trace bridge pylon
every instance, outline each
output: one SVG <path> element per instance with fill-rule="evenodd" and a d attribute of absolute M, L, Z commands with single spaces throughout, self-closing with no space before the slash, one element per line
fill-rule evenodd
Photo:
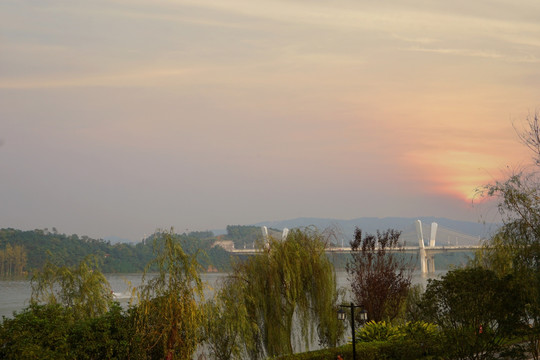
<path fill-rule="evenodd" d="M 435 221 L 431 225 L 430 237 L 429 242 L 427 247 L 425 244 L 423 234 L 422 222 L 418 219 L 415 224 L 418 236 L 419 244 L 420 251 L 419 251 L 421 266 L 421 270 L 423 275 L 430 273 L 435 273 L 434 253 L 425 251 L 435 247 L 436 243 L 436 236 L 438 225 Z"/>
<path fill-rule="evenodd" d="M 269 247 L 269 241 L 270 241 L 268 229 L 266 226 L 262 226 L 261 228 L 263 239 L 264 245 L 265 247 Z M 286 240 L 289 232 L 289 230 L 288 228 L 284 228 L 282 232 L 281 240 L 284 241 Z"/>

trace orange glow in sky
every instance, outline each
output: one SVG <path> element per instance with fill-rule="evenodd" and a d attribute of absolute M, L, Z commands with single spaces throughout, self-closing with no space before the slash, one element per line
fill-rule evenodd
<path fill-rule="evenodd" d="M 0 165 L 2 169 L 0 225 L 31 229 L 55 226 L 63 231 L 98 236 L 114 235 L 136 239 L 161 227 L 200 230 L 224 228 L 227 224 L 245 224 L 298 217 L 323 217 L 349 219 L 364 216 L 439 216 L 476 221 L 463 207 L 473 199 L 475 188 L 504 176 L 505 168 L 527 164 L 530 156 L 518 140 L 512 125 L 539 109 L 540 77 L 540 2 L 503 0 L 492 3 L 464 1 L 392 1 L 379 2 L 340 0 L 332 2 L 219 0 L 95 1 L 69 2 L 54 0 L 43 2 L 0 2 L 0 120 Z"/>

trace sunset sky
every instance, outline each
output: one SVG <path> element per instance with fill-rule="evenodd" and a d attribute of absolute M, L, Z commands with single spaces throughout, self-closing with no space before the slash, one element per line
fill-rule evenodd
<path fill-rule="evenodd" d="M 534 0 L 418 1 L 194 0 L 2 0 L 0 8 L 0 227 L 27 229 L 56 227 L 60 232 L 100 237 L 116 236 L 136 240 L 159 229 L 174 226 L 177 231 L 222 229 L 227 225 L 305 217 L 348 219 L 366 216 L 437 216 L 474 221 L 495 216 L 486 204 L 470 205 L 475 188 L 528 164 L 530 155 L 518 140 L 513 127 L 540 109 L 540 2 Z"/>

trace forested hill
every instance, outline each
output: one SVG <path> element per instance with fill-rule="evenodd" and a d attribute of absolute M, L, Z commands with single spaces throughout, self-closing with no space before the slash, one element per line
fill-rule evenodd
<path fill-rule="evenodd" d="M 156 233 L 138 244 L 124 243 L 111 244 L 108 240 L 94 239 L 84 236 L 60 234 L 54 228 L 52 232 L 45 230 L 36 230 L 26 231 L 8 228 L 0 230 L 0 277 L 23 276 L 39 269 L 49 260 L 58 265 L 64 265 L 73 266 L 89 255 L 95 256 L 101 264 L 102 271 L 106 273 L 121 273 L 142 272 L 147 264 L 153 257 L 153 240 Z M 231 265 L 230 255 L 222 248 L 218 246 L 212 246 L 217 239 L 212 232 L 193 232 L 188 234 L 177 234 L 184 250 L 189 254 L 193 254 L 199 251 L 198 260 L 204 269 L 223 271 L 229 270 Z"/>
<path fill-rule="evenodd" d="M 114 243 L 101 239 L 95 239 L 85 236 L 60 234 L 54 227 L 52 232 L 46 229 L 39 229 L 27 231 L 9 228 L 0 230 L 0 279 L 30 275 L 33 271 L 41 269 L 48 260 L 59 266 L 74 266 L 87 256 L 91 255 L 95 257 L 101 265 L 101 271 L 105 273 L 135 273 L 144 271 L 145 266 L 153 259 L 153 248 L 154 238 L 160 234 L 154 234 L 139 243 Z M 233 260 L 230 254 L 224 249 L 233 247 L 237 249 L 253 248 L 262 237 L 260 226 L 228 225 L 226 234 L 217 236 L 212 232 L 192 232 L 185 234 L 176 234 L 184 250 L 189 254 L 198 253 L 197 259 L 205 271 L 227 272 L 231 270 Z M 333 255 L 332 260 L 337 267 L 344 268 L 347 257 L 337 257 Z M 281 231 L 274 228 L 269 228 L 269 233 L 277 238 L 281 237 Z"/>

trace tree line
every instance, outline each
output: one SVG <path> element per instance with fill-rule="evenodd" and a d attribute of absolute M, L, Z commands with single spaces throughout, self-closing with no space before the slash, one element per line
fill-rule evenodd
<path fill-rule="evenodd" d="M 152 242 L 156 234 L 151 235 L 140 243 L 120 243 L 112 244 L 108 241 L 100 239 L 95 239 L 85 236 L 60 234 L 54 227 L 52 232 L 47 229 L 39 229 L 27 231 L 6 228 L 0 230 L 0 278 L 6 278 L 26 276 L 34 271 L 41 269 L 48 260 L 58 265 L 74 266 L 90 254 L 100 260 L 100 270 L 106 273 L 139 273 L 144 271 L 144 267 L 152 258 Z M 262 238 L 260 227 L 254 226 L 228 225 L 226 235 L 216 236 L 210 231 L 179 234 L 182 245 L 187 252 L 191 254 L 201 250 L 198 260 L 205 269 L 223 272 L 231 271 L 235 258 L 242 260 L 242 256 L 233 257 L 221 247 L 213 244 L 218 240 L 229 240 L 234 242 L 235 248 L 252 247 Z M 440 254 L 436 264 L 446 267 L 450 264 L 462 263 L 464 254 Z M 350 254 L 329 254 L 329 258 L 336 268 L 344 270 L 350 258 Z M 281 234 L 276 230 L 270 230 L 274 234 Z"/>
<path fill-rule="evenodd" d="M 12 245 L 8 243 L 5 248 L 0 250 L 0 278 L 21 277 L 25 275 L 25 271 L 27 267 L 27 255 L 26 251 L 24 247 L 20 245 Z"/>
<path fill-rule="evenodd" d="M 121 243 L 111 244 L 109 240 L 95 239 L 85 236 L 60 234 L 54 227 L 52 231 L 38 229 L 27 231 L 9 228 L 0 229 L 0 278 L 6 278 L 24 276 L 42 268 L 49 261 L 58 265 L 75 266 L 88 256 L 93 256 L 99 260 L 100 270 L 106 273 L 134 273 L 143 272 L 145 265 L 153 258 L 152 245 L 153 239 L 160 234 L 153 234 L 139 243 Z M 198 260 L 205 269 L 209 268 L 224 272 L 232 268 L 231 255 L 218 246 L 214 247 L 213 245 L 217 238 L 212 232 L 192 232 L 177 235 L 185 251 L 192 254 L 200 250 Z"/>

